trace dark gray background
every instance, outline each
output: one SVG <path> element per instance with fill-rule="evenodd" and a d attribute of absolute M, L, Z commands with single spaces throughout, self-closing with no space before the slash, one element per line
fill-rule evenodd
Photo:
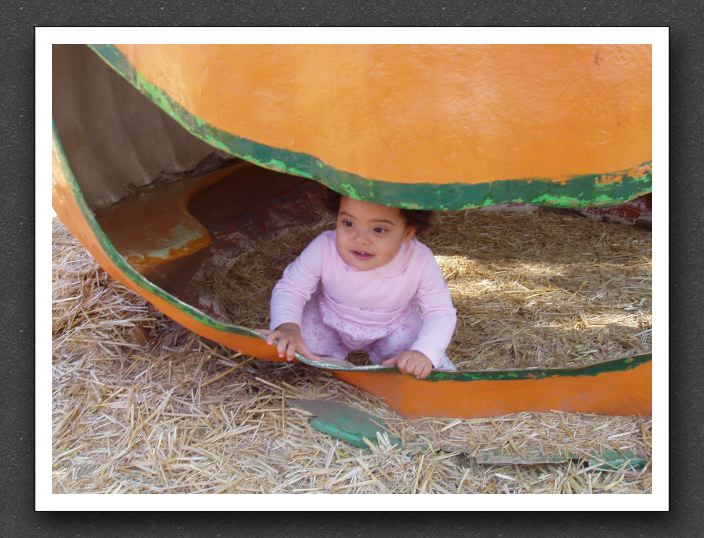
<path fill-rule="evenodd" d="M 702 151 L 704 112 L 702 28 L 704 21 L 702 4 L 693 2 L 537 1 L 390 1 L 386 2 L 338 1 L 248 1 L 234 2 L 160 1 L 85 2 L 75 1 L 3 2 L 0 8 L 0 99 L 0 144 L 3 158 L 1 250 L 3 273 L 0 288 L 4 305 L 0 330 L 2 361 L 0 413 L 2 429 L 0 436 L 2 479 L 0 533 L 4 536 L 196 536 L 364 536 L 380 534 L 409 537 L 442 536 L 694 536 L 704 527 L 702 488 L 704 456 L 701 427 L 703 323 L 702 234 Z M 670 299 L 671 511 L 667 513 L 387 513 L 195 513 L 34 513 L 34 30 L 34 26 L 670 26 L 670 190 Z M 345 498 L 340 496 L 340 511 L 345 511 Z"/>

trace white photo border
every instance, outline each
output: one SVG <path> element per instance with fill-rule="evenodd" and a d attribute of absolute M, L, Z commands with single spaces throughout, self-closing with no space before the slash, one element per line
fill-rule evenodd
<path fill-rule="evenodd" d="M 669 27 L 246 27 L 196 27 L 178 28 L 156 27 L 36 27 L 35 32 L 36 70 L 35 74 L 36 212 L 36 260 L 35 309 L 36 315 L 35 510 L 69 510 L 114 511 L 138 510 L 189 511 L 270 511 L 275 508 L 285 511 L 339 511 L 343 500 L 345 510 L 378 510 L 380 505 L 387 511 L 550 510 L 669 511 L 669 408 L 668 404 L 669 356 L 669 208 L 669 93 Z M 514 495 L 477 494 L 468 499 L 466 495 L 374 495 L 350 494 L 341 499 L 333 494 L 310 496 L 293 494 L 168 494 L 56 494 L 52 492 L 52 434 L 51 247 L 51 190 L 48 186 L 51 176 L 52 98 L 51 94 L 52 45 L 69 43 L 212 44 L 243 43 L 295 44 L 299 43 L 372 44 L 652 44 L 653 205 L 652 209 L 653 269 L 653 382 L 652 494 L 627 494 L 555 495 L 536 494 Z"/>

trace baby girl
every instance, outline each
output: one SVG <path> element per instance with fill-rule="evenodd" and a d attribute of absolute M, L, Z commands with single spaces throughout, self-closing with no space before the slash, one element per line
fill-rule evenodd
<path fill-rule="evenodd" d="M 446 283 L 431 251 L 414 236 L 429 226 L 431 213 L 385 206 L 333 194 L 337 212 L 336 229 L 318 235 L 287 268 L 273 290 L 270 311 L 270 330 L 266 342 L 277 347 L 279 356 L 292 360 L 295 352 L 317 361 L 325 355 L 343 360 L 350 351 L 366 351 L 374 364 L 395 365 L 400 371 L 414 375 L 419 379 L 427 377 L 433 368 L 448 370 L 456 369 L 445 354 L 456 324 L 456 312 Z"/>

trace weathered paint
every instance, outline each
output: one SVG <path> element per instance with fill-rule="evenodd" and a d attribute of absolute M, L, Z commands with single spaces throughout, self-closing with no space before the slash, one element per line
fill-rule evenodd
<path fill-rule="evenodd" d="M 565 369 L 465 372 L 434 372 L 424 381 L 390 368 L 369 368 L 351 369 L 329 363 L 325 368 L 342 379 L 381 396 L 395 410 L 405 416 L 446 416 L 466 417 L 489 416 L 517 411 L 558 410 L 617 414 L 650 414 L 650 356 L 640 356 L 573 369 Z M 99 225 L 84 199 L 54 129 L 52 152 L 52 184 L 54 209 L 68 229 L 91 253 L 99 264 L 114 278 L 143 297 L 163 313 L 190 330 L 227 347 L 264 360 L 280 361 L 273 347 L 267 345 L 261 335 L 250 329 L 220 322 L 178 299 L 152 283 L 137 271 L 120 255 Z M 318 364 L 301 360 L 320 369 Z"/>
<path fill-rule="evenodd" d="M 636 356 L 597 363 L 586 366 L 571 368 L 560 368 L 509 370 L 502 370 L 458 372 L 433 371 L 428 377 L 428 381 L 441 381 L 451 379 L 457 381 L 502 380 L 516 380 L 541 379 L 565 376 L 574 377 L 585 376 L 589 377 L 611 372 L 621 372 L 636 368 L 652 360 L 650 353 Z"/>
<path fill-rule="evenodd" d="M 99 226 L 110 238 L 111 245 L 126 258 L 127 262 L 141 274 L 146 274 L 159 266 L 177 259 L 184 258 L 212 244 L 212 240 L 207 229 L 190 214 L 187 208 L 188 200 L 197 192 L 219 181 L 239 166 L 235 165 L 200 177 L 190 178 L 162 185 L 126 199 L 113 206 L 97 211 L 96 217 Z M 154 217 L 157 212 L 160 218 Z"/>
<path fill-rule="evenodd" d="M 632 225 L 636 225 L 648 228 L 652 227 L 652 194 L 645 195 L 620 205 L 611 207 L 601 208 L 586 208 L 579 210 L 580 214 L 593 219 Z"/>
<path fill-rule="evenodd" d="M 347 382 L 382 397 L 387 404 L 406 418 L 439 417 L 480 418 L 525 411 L 536 412 L 564 411 L 569 412 L 626 415 L 634 414 L 647 415 L 651 413 L 651 389 L 652 361 L 647 359 L 632 367 L 620 370 L 603 371 L 592 375 L 580 375 L 577 368 L 573 370 L 565 369 L 555 375 L 543 376 L 539 374 L 532 378 L 523 374 L 515 379 L 506 378 L 492 379 L 492 372 L 450 374 L 444 376 L 436 382 L 424 382 L 398 372 L 370 375 L 364 372 L 334 370 L 334 375 Z"/>
<path fill-rule="evenodd" d="M 317 416 L 310 425 L 322 432 L 343 440 L 359 448 L 369 448 L 369 444 L 377 444 L 377 434 L 385 435 L 391 445 L 402 446 L 401 439 L 390 432 L 381 418 L 332 400 L 289 400 L 289 404 L 294 407 L 303 409 Z"/>
<path fill-rule="evenodd" d="M 513 104 L 509 116 L 500 103 L 485 110 L 469 107 L 465 98 L 457 97 L 468 116 L 458 123 L 449 111 L 428 105 L 427 95 L 443 100 L 443 83 L 457 74 L 444 64 L 432 66 L 437 76 L 437 92 L 425 95 L 428 115 L 389 119 L 387 110 L 371 104 L 371 111 L 361 114 L 364 122 L 375 127 L 351 139 L 341 124 L 338 128 L 349 137 L 326 146 L 335 136 L 320 137 L 299 120 L 301 113 L 289 109 L 289 99 L 315 117 L 311 122 L 327 122 L 347 106 L 354 121 L 360 97 L 327 101 L 330 106 L 320 106 L 320 97 L 311 82 L 295 76 L 274 88 L 267 86 L 266 58 L 257 46 L 183 46 L 91 45 L 92 49 L 136 88 L 197 137 L 220 149 L 267 168 L 314 179 L 337 191 L 356 198 L 410 208 L 449 210 L 517 202 L 566 207 L 608 206 L 620 203 L 651 191 L 650 146 L 650 49 L 647 45 L 600 48 L 601 67 L 589 77 L 577 75 L 595 49 L 582 46 L 459 47 L 451 50 L 468 62 L 463 68 L 472 72 L 489 57 L 504 67 L 483 80 L 485 93 L 495 90 Z M 529 57 L 561 73 L 538 90 L 527 85 L 517 96 L 506 97 L 517 70 Z M 382 63 L 386 78 L 396 76 L 405 81 L 415 72 L 408 56 L 431 57 L 433 49 L 394 49 Z M 331 65 L 315 63 L 318 47 L 299 49 L 310 58 L 313 71 L 335 87 L 335 81 L 322 73 Z M 388 90 L 399 98 L 411 92 L 413 102 L 420 103 L 416 85 L 398 83 Z M 291 113 L 272 107 L 253 105 L 265 93 Z M 383 144 L 375 139 L 385 120 L 389 123 L 389 137 Z M 531 116 L 536 99 L 547 99 L 550 106 L 541 105 L 542 117 Z M 359 53 L 345 46 L 335 46 L 335 53 L 356 57 Z M 407 71 L 394 72 L 390 59 L 401 60 Z M 363 99 L 388 101 L 387 94 L 365 94 Z M 267 121 L 261 121 L 261 110 L 268 112 Z M 444 155 L 449 151 L 457 155 L 449 161 Z M 450 140 L 462 144 L 452 151 Z M 447 49 L 437 49 L 447 61 Z M 449 131 L 430 135 L 445 126 Z M 580 96 L 564 98 L 571 91 Z M 359 146 L 350 156 L 350 146 Z M 614 81 L 631 82 L 615 86 Z M 506 163 L 519 163 L 506 169 Z M 244 88 L 237 84 L 247 79 Z"/>

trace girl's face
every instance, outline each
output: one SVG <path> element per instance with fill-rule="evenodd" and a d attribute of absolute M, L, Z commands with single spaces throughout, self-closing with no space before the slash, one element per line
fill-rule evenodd
<path fill-rule="evenodd" d="M 393 259 L 399 251 L 403 243 L 412 239 L 415 234 L 415 228 L 407 226 L 398 208 L 389 207 L 369 202 L 364 202 L 342 196 L 337 218 L 336 237 L 336 245 L 341 258 L 349 265 L 361 271 L 374 269 L 383 266 Z"/>

